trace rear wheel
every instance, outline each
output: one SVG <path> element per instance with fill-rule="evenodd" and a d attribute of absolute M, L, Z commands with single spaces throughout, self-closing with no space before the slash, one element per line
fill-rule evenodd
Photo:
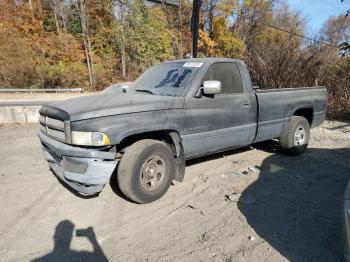
<path fill-rule="evenodd" d="M 139 203 L 146 203 L 154 201 L 162 197 L 167 191 L 170 185 L 176 171 L 176 165 L 172 150 L 164 143 L 156 140 L 146 139 L 136 142 L 127 149 L 122 158 L 119 164 L 117 177 L 120 190 L 126 196 L 132 200 Z"/>
<path fill-rule="evenodd" d="M 287 127 L 283 132 L 280 138 L 280 144 L 282 151 L 287 154 L 296 156 L 301 154 L 305 152 L 307 148 L 310 136 L 310 125 L 308 121 L 304 117 L 298 116 L 293 116 Z"/>

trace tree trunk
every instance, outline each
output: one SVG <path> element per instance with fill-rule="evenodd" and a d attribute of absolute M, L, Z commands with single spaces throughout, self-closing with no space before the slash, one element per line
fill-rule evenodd
<path fill-rule="evenodd" d="M 60 24 L 59 23 L 57 13 L 55 9 L 54 11 L 54 17 L 56 28 L 57 33 L 59 38 L 61 38 Z"/>
<path fill-rule="evenodd" d="M 56 0 L 50 0 L 49 3 L 51 8 L 54 15 L 54 17 L 56 28 L 57 34 L 60 39 L 61 37 L 61 33 L 59 19 L 61 4 L 61 2 Z"/>
<path fill-rule="evenodd" d="M 67 32 L 67 25 L 66 16 L 64 10 L 62 10 L 62 5 L 60 5 L 59 12 L 61 20 L 62 18 L 62 23 L 63 31 L 66 32 Z"/>
<path fill-rule="evenodd" d="M 93 67 L 92 69 L 93 64 L 91 52 L 91 46 L 87 28 L 87 22 L 85 10 L 85 0 L 79 0 L 78 5 L 79 5 L 80 13 L 80 20 L 82 29 L 84 46 L 86 59 L 87 63 L 89 77 L 91 89 L 94 90 Z"/>
<path fill-rule="evenodd" d="M 84 48 L 85 54 L 88 70 L 90 85 L 93 90 L 93 78 L 92 67 L 90 58 L 89 45 L 85 36 L 83 39 L 84 44 Z"/>
<path fill-rule="evenodd" d="M 34 7 L 32 8 L 36 8 L 38 11 L 36 15 L 37 19 L 40 24 L 40 27 L 43 29 L 44 28 L 43 23 L 43 13 L 41 0 L 36 0 L 34 3 Z M 30 2 L 34 2 L 31 0 L 30 0 Z"/>
<path fill-rule="evenodd" d="M 123 39 L 121 48 L 121 52 L 122 68 L 122 77 L 125 78 L 126 76 L 126 53 L 124 39 Z"/>
<path fill-rule="evenodd" d="M 183 29 L 182 12 L 182 8 L 181 1 L 183 0 L 180 0 L 179 3 L 180 5 L 178 11 L 179 9 L 179 14 L 180 30 L 179 29 L 180 37 L 180 46 L 179 50 L 180 56 L 178 57 L 183 58 Z"/>
<path fill-rule="evenodd" d="M 30 0 L 28 1 L 31 14 L 33 20 L 33 22 L 35 18 L 34 15 L 33 4 L 32 0 Z"/>
<path fill-rule="evenodd" d="M 125 22 L 126 24 L 125 18 L 123 6 L 121 6 L 120 9 L 120 13 L 122 29 L 121 36 L 122 39 L 121 44 L 121 53 L 122 71 L 122 77 L 125 78 L 126 76 L 126 40 L 125 36 L 126 28 Z"/>
<path fill-rule="evenodd" d="M 215 6 L 213 5 L 215 4 L 212 4 L 209 9 L 208 15 L 209 23 L 208 29 L 209 33 L 209 38 L 212 39 L 213 39 L 213 26 L 214 14 L 213 14 Z"/>

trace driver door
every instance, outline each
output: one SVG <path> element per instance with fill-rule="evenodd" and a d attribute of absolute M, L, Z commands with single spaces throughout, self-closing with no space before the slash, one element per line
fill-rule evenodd
<path fill-rule="evenodd" d="M 254 94 L 245 92 L 242 82 L 239 69 L 235 63 L 229 62 L 223 62 L 221 63 L 214 63 L 209 69 L 202 81 L 202 85 L 205 80 L 214 80 L 221 81 L 222 91 L 220 94 L 212 95 L 203 95 L 199 98 L 191 97 L 185 99 L 185 117 L 184 121 L 185 127 L 185 133 L 182 138 L 185 152 L 186 158 L 191 158 L 216 152 L 235 147 L 240 147 L 248 145 L 253 142 L 255 135 L 257 124 L 257 102 Z"/>

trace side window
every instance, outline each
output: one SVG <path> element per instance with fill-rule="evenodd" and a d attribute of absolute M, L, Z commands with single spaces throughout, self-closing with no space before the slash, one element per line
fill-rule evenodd
<path fill-rule="evenodd" d="M 222 93 L 224 94 L 235 93 L 243 93 L 243 88 L 240 73 L 237 65 L 233 63 L 214 63 L 209 69 L 205 76 L 203 81 L 212 80 L 214 80 L 221 81 L 222 87 Z"/>

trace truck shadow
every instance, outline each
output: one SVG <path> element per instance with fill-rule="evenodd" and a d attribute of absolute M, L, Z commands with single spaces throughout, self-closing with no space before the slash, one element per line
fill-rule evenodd
<path fill-rule="evenodd" d="M 194 165 L 199 164 L 203 162 L 220 159 L 221 158 L 225 156 L 228 156 L 245 152 L 251 150 L 252 150 L 252 148 L 248 146 L 246 147 L 232 149 L 225 151 L 208 155 L 186 160 L 186 167 L 188 167 Z"/>
<path fill-rule="evenodd" d="M 140 204 L 126 197 L 121 191 L 118 184 L 117 174 L 118 164 L 115 169 L 110 178 L 109 183 L 110 186 L 114 194 L 115 194 L 124 200 L 134 204 Z"/>
<path fill-rule="evenodd" d="M 261 238 L 267 242 L 282 255 L 290 261 L 343 261 L 342 240 L 342 218 L 343 196 L 350 173 L 350 165 L 349 161 L 350 153 L 350 148 L 336 149 L 311 148 L 303 155 L 296 157 L 290 157 L 278 154 L 274 154 L 264 160 L 261 166 L 259 178 L 242 192 L 241 198 L 252 197 L 257 201 L 253 203 L 238 202 L 239 211 L 246 217 L 249 224 Z M 260 149 L 264 149 L 264 145 L 260 145 Z"/>
<path fill-rule="evenodd" d="M 84 195 L 80 194 L 76 191 L 70 187 L 55 175 L 54 171 L 51 169 L 50 168 L 50 173 L 51 171 L 56 178 L 59 183 L 68 191 L 74 195 L 82 199 L 90 199 L 95 198 L 99 196 L 99 193 L 98 193 L 91 195 Z"/>
<path fill-rule="evenodd" d="M 65 220 L 60 222 L 57 226 L 53 237 L 54 241 L 54 248 L 51 252 L 31 261 L 34 262 L 48 262 L 75 261 L 99 261 L 103 262 L 108 260 L 99 244 L 98 243 L 94 232 L 92 227 L 84 229 L 77 229 L 75 232 L 78 237 L 84 237 L 89 240 L 93 247 L 93 252 L 85 251 L 77 251 L 70 249 L 71 240 L 73 239 L 74 225 L 70 220 Z"/>

